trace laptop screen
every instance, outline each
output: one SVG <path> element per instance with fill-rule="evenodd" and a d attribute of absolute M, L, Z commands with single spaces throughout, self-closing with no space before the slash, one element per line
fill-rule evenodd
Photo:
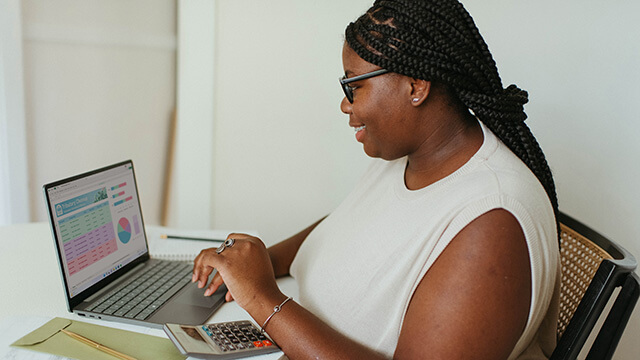
<path fill-rule="evenodd" d="M 58 248 L 69 297 L 72 298 L 133 261 L 148 252 L 132 162 L 128 161 L 48 185 L 44 187 L 51 222 Z"/>

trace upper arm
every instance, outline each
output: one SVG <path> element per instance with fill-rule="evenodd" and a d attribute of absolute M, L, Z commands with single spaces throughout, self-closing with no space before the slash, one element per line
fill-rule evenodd
<path fill-rule="evenodd" d="M 518 222 L 512 214 L 503 209 L 495 209 L 482 215 L 470 223 L 456 235 L 424 276 L 414 293 L 406 313 L 395 355 L 396 358 L 465 359 L 507 359 L 524 329 L 528 318 L 531 297 L 531 274 L 529 257 L 524 235 Z"/>

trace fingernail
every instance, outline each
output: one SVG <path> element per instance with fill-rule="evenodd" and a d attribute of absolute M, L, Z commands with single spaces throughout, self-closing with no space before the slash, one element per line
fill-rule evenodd
<path fill-rule="evenodd" d="M 197 278 L 195 273 L 193 273 L 192 278 L 192 283 L 196 281 Z"/>
<path fill-rule="evenodd" d="M 211 295 L 211 291 L 212 290 L 208 289 L 204 292 L 204 296 L 209 296 Z"/>
<path fill-rule="evenodd" d="M 198 284 L 198 288 L 202 288 L 204 287 L 204 283 L 201 281 L 199 281 Z"/>

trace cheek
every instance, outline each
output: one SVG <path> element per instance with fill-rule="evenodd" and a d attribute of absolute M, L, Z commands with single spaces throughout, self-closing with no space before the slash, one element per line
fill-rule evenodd
<path fill-rule="evenodd" d="M 358 113 L 362 122 L 366 124 L 369 129 L 377 131 L 378 135 L 384 134 L 388 136 L 402 132 L 406 127 L 402 111 L 396 107 L 391 102 L 381 99 L 376 102 L 372 102 L 373 105 L 360 108 Z"/>
<path fill-rule="evenodd" d="M 354 113 L 358 114 L 365 123 L 370 122 L 388 121 L 402 114 L 402 110 L 399 104 L 399 100 L 397 94 L 394 94 L 394 89 L 387 87 L 380 87 L 362 94 L 361 101 L 354 102 Z"/>
<path fill-rule="evenodd" d="M 370 99 L 377 105 L 377 112 L 381 115 L 388 117 L 395 117 L 402 116 L 406 112 L 403 89 L 396 81 L 388 81 L 380 85 L 374 90 L 372 91 Z"/>
<path fill-rule="evenodd" d="M 371 136 L 376 138 L 381 141 L 383 137 L 388 141 L 393 141 L 392 139 L 398 137 L 402 137 L 403 132 L 408 129 L 404 117 L 408 109 L 406 108 L 404 98 L 406 89 L 402 87 L 404 85 L 395 79 L 377 79 L 379 82 L 360 89 L 361 91 L 358 96 L 352 107 L 352 116 L 360 122 L 366 124 Z"/>

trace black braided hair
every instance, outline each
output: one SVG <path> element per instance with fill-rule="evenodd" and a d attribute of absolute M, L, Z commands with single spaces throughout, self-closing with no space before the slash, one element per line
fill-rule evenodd
<path fill-rule="evenodd" d="M 458 0 L 376 0 L 372 8 L 346 28 L 346 42 L 362 59 L 393 72 L 415 78 L 442 83 L 513 152 L 529 167 L 542 184 L 551 202 L 557 220 L 558 204 L 553 178 L 545 157 L 537 141 L 524 121 L 527 117 L 522 107 L 528 102 L 528 93 L 513 84 L 504 89 L 494 60 L 469 13 Z"/>

